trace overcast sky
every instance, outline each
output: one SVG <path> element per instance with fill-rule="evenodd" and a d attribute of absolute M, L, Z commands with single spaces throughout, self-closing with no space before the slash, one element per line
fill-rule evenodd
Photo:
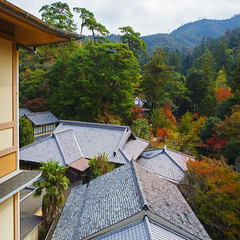
<path fill-rule="evenodd" d="M 143 36 L 146 35 L 158 33 L 170 33 L 170 32 L 183 24 L 202 18 L 217 19 L 224 19 L 229 18 L 236 14 L 240 14 L 240 0 L 65 0 L 69 5 L 71 7 L 83 7 L 88 9 L 94 13 L 97 20 L 99 22 L 106 26 L 108 30 L 114 33 L 119 33 L 118 28 L 122 26 L 132 26 L 136 31 L 140 32 Z M 50 4 L 59 0 L 8 0 L 12 3 L 29 12 L 38 17 L 40 17 L 38 12 L 41 7 L 46 4 Z"/>

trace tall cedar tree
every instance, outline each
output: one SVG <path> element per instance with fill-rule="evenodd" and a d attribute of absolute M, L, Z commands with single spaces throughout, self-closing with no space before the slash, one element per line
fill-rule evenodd
<path fill-rule="evenodd" d="M 168 65 L 167 62 L 165 52 L 164 50 L 160 50 L 154 53 L 154 54 L 144 68 L 143 75 L 143 79 L 141 83 L 142 90 L 146 101 L 146 106 L 152 111 L 157 108 L 159 108 L 167 104 L 179 104 L 185 96 L 186 89 L 184 85 L 184 77 L 179 73 L 175 72 L 173 67 Z"/>
<path fill-rule="evenodd" d="M 140 33 L 134 31 L 132 27 L 128 26 L 124 27 L 119 28 L 122 34 L 123 34 L 120 38 L 122 42 L 122 43 L 127 44 L 127 45 L 132 52 L 133 50 L 134 55 L 139 58 L 142 55 L 146 55 L 146 44 L 140 37 Z"/>

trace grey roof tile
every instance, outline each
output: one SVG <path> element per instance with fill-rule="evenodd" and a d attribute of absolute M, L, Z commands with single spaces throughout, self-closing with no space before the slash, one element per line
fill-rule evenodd
<path fill-rule="evenodd" d="M 74 130 L 75 135 L 78 142 L 82 150 L 83 154 L 85 158 L 91 158 L 99 154 L 104 152 L 110 156 L 119 146 L 125 134 L 125 130 L 130 128 L 123 126 L 119 126 L 103 124 L 87 123 L 83 122 L 61 121 L 62 124 L 55 130 L 55 134 L 56 133 L 70 129 Z"/>
<path fill-rule="evenodd" d="M 135 138 L 137 139 L 131 140 L 128 142 L 126 144 L 123 149 L 128 158 L 128 159 L 132 159 L 136 160 L 148 146 L 149 144 L 149 142 L 145 140 L 140 138 Z"/>
<path fill-rule="evenodd" d="M 61 121 L 61 123 L 51 135 L 40 139 L 29 145 L 20 149 L 20 160 L 35 162 L 54 160 L 58 161 L 62 165 L 68 165 L 77 160 L 84 157 L 84 158 L 89 159 L 102 153 L 108 154 L 110 161 L 115 163 L 124 164 L 128 163 L 131 159 L 128 158 L 127 153 L 130 155 L 138 156 L 148 143 L 142 140 L 138 139 L 127 142 L 132 133 L 129 127 L 102 124 L 68 121 Z M 127 146 L 124 151 L 123 149 L 127 143 Z M 134 141 L 138 141 L 136 145 Z M 133 152 L 135 148 L 136 153 Z"/>
<path fill-rule="evenodd" d="M 33 112 L 26 108 L 19 108 L 19 117 L 23 117 L 26 113 L 27 114 L 33 113 Z"/>
<path fill-rule="evenodd" d="M 45 125 L 49 124 L 58 123 L 59 121 L 59 119 L 50 112 L 35 112 L 37 113 L 33 113 L 25 114 L 25 115 L 33 124 L 35 126 Z"/>
<path fill-rule="evenodd" d="M 81 149 L 79 145 L 73 130 L 71 129 L 55 134 L 55 137 L 57 141 L 58 145 L 61 150 L 62 153 L 66 164 L 68 165 L 77 160 L 83 157 L 84 157 Z"/>
<path fill-rule="evenodd" d="M 147 206 L 150 211 L 171 224 L 200 239 L 209 239 L 208 235 L 199 221 L 175 185 L 162 178 L 155 174 L 148 172 L 134 163 L 130 163 L 100 177 L 92 181 L 87 185 L 79 186 L 73 189 L 68 199 L 53 236 L 52 240 L 73 239 L 82 239 L 93 234 L 122 221 L 142 211 Z"/>
<path fill-rule="evenodd" d="M 207 233 L 198 219 L 178 189 L 176 185 L 175 185 L 155 174 L 148 172 L 144 168 L 140 167 L 135 167 L 137 176 L 140 180 L 144 194 L 150 210 L 157 215 L 176 226 L 200 239 L 210 239 Z"/>
<path fill-rule="evenodd" d="M 1 183 L 0 184 L 0 202 L 4 201 L 7 198 L 11 196 L 17 192 L 19 192 L 38 178 L 41 174 L 41 172 L 37 171 L 33 171 L 21 170 L 23 171 L 19 171 L 19 173 L 7 180 Z"/>
<path fill-rule="evenodd" d="M 142 207 L 142 200 L 136 185 L 136 179 L 132 177 L 132 169 L 129 165 L 125 165 L 90 182 L 88 186 L 84 185 L 83 186 L 74 188 L 68 199 L 62 215 L 56 228 L 52 239 L 81 239 L 113 224 L 117 223 L 141 211 Z M 65 222 L 68 222 L 68 229 L 66 230 Z M 74 235 L 68 235 L 70 231 Z M 81 190 L 85 187 L 85 192 Z"/>
<path fill-rule="evenodd" d="M 134 222 L 130 224 L 102 235 L 98 236 L 100 237 L 93 238 L 93 240 L 184 240 L 188 239 L 162 226 L 154 222 L 150 221 L 149 220 L 147 216 L 145 216 L 143 220 Z"/>
<path fill-rule="evenodd" d="M 184 240 L 188 239 L 188 238 L 181 236 L 181 235 L 169 230 L 162 226 L 154 222 L 150 221 L 149 225 L 150 229 L 151 236 L 151 240 Z"/>
<path fill-rule="evenodd" d="M 25 238 L 35 229 L 43 222 L 43 218 L 39 216 L 21 216 L 20 223 L 20 239 L 23 240 Z"/>
<path fill-rule="evenodd" d="M 171 181 L 179 183 L 184 177 L 185 175 L 184 171 L 187 170 L 186 162 L 190 159 L 194 160 L 195 159 L 191 156 L 166 148 L 164 149 L 156 149 L 144 152 L 142 154 L 137 162 L 140 165 L 151 172 L 159 175 Z"/>
<path fill-rule="evenodd" d="M 141 221 L 135 222 L 133 223 L 116 230 L 100 236 L 95 238 L 92 239 L 94 240 L 149 240 L 150 238 L 147 226 L 145 221 L 143 220 Z"/>
<path fill-rule="evenodd" d="M 20 149 L 20 160 L 21 160 L 40 163 L 38 162 L 47 162 L 51 160 L 53 160 L 58 161 L 60 165 L 65 165 L 64 159 L 56 141 L 56 140 L 53 135 L 44 138 L 24 147 Z"/>

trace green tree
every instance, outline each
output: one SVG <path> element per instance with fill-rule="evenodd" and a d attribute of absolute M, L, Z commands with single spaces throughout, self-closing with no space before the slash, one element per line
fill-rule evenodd
<path fill-rule="evenodd" d="M 120 38 L 122 42 L 122 43 L 127 44 L 130 50 L 133 51 L 135 56 L 139 58 L 142 54 L 146 55 L 146 44 L 140 37 L 140 33 L 134 31 L 132 27 L 128 26 L 119 28 L 120 29 L 122 34 L 123 34 Z"/>
<path fill-rule="evenodd" d="M 182 75 L 174 71 L 173 67 L 167 65 L 166 55 L 164 50 L 160 50 L 154 53 L 154 54 L 144 68 L 143 73 L 143 78 L 141 83 L 141 87 L 145 98 L 146 98 L 146 106 L 152 111 L 154 109 L 159 108 L 167 104 L 179 104 L 179 101 L 184 98 L 184 95 L 186 91 L 184 84 L 185 79 Z"/>
<path fill-rule="evenodd" d="M 150 139 L 151 131 L 150 124 L 149 124 L 147 119 L 143 119 L 137 118 L 139 119 L 134 120 L 132 124 L 132 130 L 134 134 L 138 137 L 148 140 Z"/>
<path fill-rule="evenodd" d="M 58 59 L 51 69 L 48 74 L 49 83 L 50 87 L 49 102 L 52 111 L 57 115 L 64 119 L 91 121 L 96 121 L 107 114 L 120 116 L 125 122 L 129 121 L 131 114 L 131 110 L 134 103 L 133 98 L 134 91 L 140 79 L 140 69 L 136 59 L 131 51 L 123 44 L 115 43 L 93 44 L 90 40 L 76 51 L 69 55 L 64 56 Z"/>
<path fill-rule="evenodd" d="M 109 34 L 109 32 L 106 28 L 105 26 L 96 21 L 94 14 L 88 10 L 84 8 L 82 8 L 76 7 L 72 10 L 79 14 L 79 18 L 81 19 L 81 24 L 80 33 L 82 36 L 83 28 L 85 27 L 90 31 L 92 32 L 92 35 L 94 43 L 96 43 L 96 40 L 99 39 L 101 40 Z M 96 34 L 100 35 L 101 36 L 96 36 Z"/>
<path fill-rule="evenodd" d="M 33 131 L 32 123 L 27 119 L 24 117 L 20 117 L 19 120 L 19 137 L 20 147 L 23 147 L 30 144 L 34 142 L 34 138 Z"/>
<path fill-rule="evenodd" d="M 89 164 L 91 168 L 91 173 L 94 178 L 102 175 L 115 169 L 115 165 L 109 161 L 108 155 L 105 153 L 103 153 L 99 155 L 94 157 L 89 160 Z"/>
<path fill-rule="evenodd" d="M 73 19 L 73 15 L 67 3 L 57 2 L 56 2 L 49 5 L 45 5 L 38 11 L 41 13 L 42 19 L 43 20 L 48 23 L 62 29 L 67 31 L 71 31 L 76 30 L 76 26 L 74 23 Z"/>
<path fill-rule="evenodd" d="M 205 77 L 205 74 L 203 70 L 192 68 L 186 80 L 186 86 L 188 90 L 188 94 L 187 94 L 191 100 L 191 104 L 189 110 L 193 111 L 191 112 L 196 112 L 202 115 L 213 115 L 215 111 L 215 105 L 216 105 L 213 88 L 212 88 L 210 83 L 208 82 L 208 78 Z"/>
<path fill-rule="evenodd" d="M 80 35 L 82 35 L 83 31 L 83 29 L 86 25 L 87 27 L 88 22 L 90 18 L 94 18 L 94 14 L 90 11 L 84 8 L 75 7 L 74 6 L 73 11 L 79 14 L 79 17 L 81 21 Z"/>
<path fill-rule="evenodd" d="M 217 117 L 209 117 L 205 122 L 205 123 L 202 129 L 200 130 L 199 135 L 200 136 L 202 140 L 206 140 L 211 137 L 216 133 L 215 128 L 217 124 L 221 122 L 221 121 L 222 120 Z"/>
<path fill-rule="evenodd" d="M 235 91 L 240 91 L 240 59 L 237 63 L 236 67 L 232 73 L 230 80 L 230 84 L 232 92 L 235 93 L 237 92 Z"/>
<path fill-rule="evenodd" d="M 37 188 L 35 192 L 35 196 L 41 196 L 43 193 L 42 208 L 43 215 L 45 227 L 48 229 L 53 221 L 59 213 L 59 208 L 63 205 L 64 201 L 64 192 L 68 187 L 69 183 L 69 179 L 65 175 L 67 167 L 61 166 L 56 161 L 50 161 L 46 163 L 42 162 L 39 170 L 42 171 L 42 177 L 32 185 Z"/>
<path fill-rule="evenodd" d="M 177 127 L 174 133 L 172 138 L 170 138 L 169 143 L 171 146 L 175 146 L 174 148 L 179 151 L 197 155 L 197 147 L 199 147 L 202 143 L 200 138 L 198 134 L 204 125 L 206 118 L 202 117 L 197 118 L 195 114 L 190 114 L 192 113 L 186 112 L 181 118 L 177 125 Z"/>

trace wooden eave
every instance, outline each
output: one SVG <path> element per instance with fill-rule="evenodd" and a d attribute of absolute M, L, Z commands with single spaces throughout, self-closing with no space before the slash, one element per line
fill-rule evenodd
<path fill-rule="evenodd" d="M 78 34 L 71 32 L 67 32 L 57 28 L 39 19 L 27 12 L 4 0 L 0 0 L 0 32 L 4 34 L 10 35 L 18 43 L 27 46 L 37 46 L 54 43 L 65 42 L 75 40 L 82 38 Z"/>

